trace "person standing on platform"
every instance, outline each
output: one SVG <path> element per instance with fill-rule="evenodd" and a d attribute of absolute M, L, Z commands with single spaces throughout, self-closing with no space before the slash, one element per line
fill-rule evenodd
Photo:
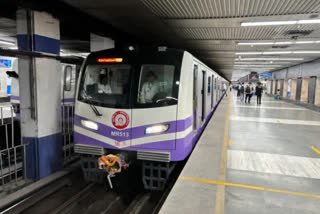
<path fill-rule="evenodd" d="M 249 102 L 248 103 L 250 104 L 250 102 L 252 94 L 251 82 L 249 82 L 249 83 L 245 88 L 245 95 L 246 93 L 245 99 L 245 103 Z"/>
<path fill-rule="evenodd" d="M 257 97 L 257 104 L 261 104 L 261 101 L 263 90 L 262 84 L 259 82 L 258 81 L 256 88 L 255 89 L 255 93 Z"/>
<path fill-rule="evenodd" d="M 240 98 L 241 102 L 243 102 L 245 89 L 244 86 L 244 85 L 242 82 L 239 87 Z"/>
<path fill-rule="evenodd" d="M 225 83 L 223 83 L 223 93 L 225 93 L 226 98 L 227 96 L 227 87 Z"/>

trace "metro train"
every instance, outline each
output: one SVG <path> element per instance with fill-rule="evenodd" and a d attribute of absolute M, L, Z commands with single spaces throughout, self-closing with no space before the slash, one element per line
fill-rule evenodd
<path fill-rule="evenodd" d="M 157 48 L 146 48 L 135 51 L 123 51 L 114 49 L 90 53 L 81 69 L 77 91 L 75 105 L 74 134 L 75 152 L 82 154 L 84 163 L 82 164 L 85 177 L 90 180 L 96 176 L 89 162 L 97 162 L 97 158 L 102 155 L 113 154 L 128 161 L 142 161 L 142 178 L 145 189 L 162 190 L 176 162 L 184 160 L 190 154 L 206 124 L 224 95 L 223 86 L 227 81 L 187 51 L 162 47 Z"/>

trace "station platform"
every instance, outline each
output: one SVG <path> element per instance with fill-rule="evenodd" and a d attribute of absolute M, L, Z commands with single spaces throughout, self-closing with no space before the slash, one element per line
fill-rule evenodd
<path fill-rule="evenodd" d="M 242 103 L 233 92 L 231 97 L 229 91 L 229 96 L 223 99 L 210 121 L 160 211 L 161 214 L 182 213 L 248 214 L 286 213 L 295 214 L 319 214 L 320 206 L 320 114 L 314 111 L 265 96 L 262 99 L 262 105 L 256 105 L 256 97 L 252 97 L 251 104 Z"/>

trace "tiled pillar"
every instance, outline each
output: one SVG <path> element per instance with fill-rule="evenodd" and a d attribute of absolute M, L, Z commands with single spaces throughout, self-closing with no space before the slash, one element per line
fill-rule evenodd
<path fill-rule="evenodd" d="M 288 80 L 284 80 L 283 91 L 283 97 L 286 98 L 287 98 L 287 94 L 288 84 Z"/>
<path fill-rule="evenodd" d="M 296 98 L 296 91 L 297 83 L 297 79 L 292 79 L 291 86 L 291 91 L 290 98 L 291 100 L 295 100 Z"/>
<path fill-rule="evenodd" d="M 315 99 L 315 105 L 320 106 L 320 76 L 318 77 L 317 78 L 316 84 Z"/>
<path fill-rule="evenodd" d="M 62 139 L 60 126 L 61 108 L 61 67 L 60 62 L 53 58 L 47 57 L 30 57 L 24 56 L 19 58 L 18 64 L 19 68 L 20 99 L 21 105 L 21 127 L 22 141 L 26 146 L 26 174 L 29 179 L 37 180 L 47 176 L 63 168 Z M 17 12 L 17 37 L 19 50 L 55 55 L 59 55 L 60 49 L 60 40 L 59 21 L 48 13 L 29 10 L 20 8 Z"/>
<path fill-rule="evenodd" d="M 277 89 L 280 90 L 279 93 L 281 96 L 281 80 L 279 78 L 277 85 Z"/>
<path fill-rule="evenodd" d="M 309 78 L 303 78 L 302 83 L 301 93 L 301 97 L 300 101 L 304 103 L 308 103 L 308 88 Z"/>

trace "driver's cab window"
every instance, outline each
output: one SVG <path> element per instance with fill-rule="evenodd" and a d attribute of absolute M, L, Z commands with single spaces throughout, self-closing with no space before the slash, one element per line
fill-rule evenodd
<path fill-rule="evenodd" d="M 162 65 L 146 64 L 141 66 L 141 73 L 139 81 L 139 85 L 138 98 L 137 103 L 142 104 L 160 104 L 158 105 L 167 104 L 173 104 L 177 102 L 177 98 L 173 96 L 173 89 L 174 79 L 174 73 L 175 67 L 172 65 Z"/>

